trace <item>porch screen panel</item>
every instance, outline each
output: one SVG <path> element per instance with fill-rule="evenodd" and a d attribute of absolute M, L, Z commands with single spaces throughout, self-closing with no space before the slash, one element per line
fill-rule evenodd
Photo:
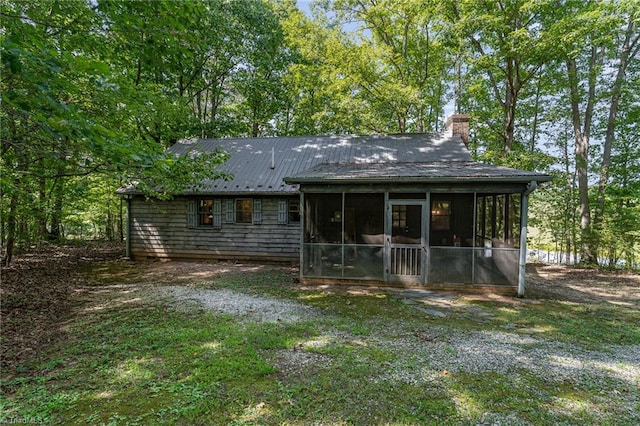
<path fill-rule="evenodd" d="M 514 248 L 520 248 L 520 238 L 521 228 L 520 224 L 521 220 L 521 194 L 509 194 L 509 209 L 510 213 L 509 216 L 510 220 L 509 224 L 510 234 L 510 242 Z"/>
<path fill-rule="evenodd" d="M 513 194 L 479 194 L 477 200 L 476 239 L 475 247 L 492 247 L 496 241 L 507 244 L 512 248 L 518 248 L 520 239 L 520 218 L 521 194 L 515 193 Z"/>
<path fill-rule="evenodd" d="M 342 235 L 343 217 L 342 194 L 319 194 L 307 193 L 304 198 L 305 202 L 304 238 L 303 249 L 303 275 L 313 277 L 342 277 L 343 269 L 343 254 L 342 249 L 343 239 Z"/>
<path fill-rule="evenodd" d="M 224 216 L 224 223 L 230 224 L 229 223 L 234 223 L 234 200 L 232 199 L 225 199 L 224 202 L 225 209 Z"/>
<path fill-rule="evenodd" d="M 253 224 L 261 224 L 262 222 L 262 200 L 260 199 L 253 199 L 253 205 L 252 220 Z"/>
<path fill-rule="evenodd" d="M 384 194 L 363 194 L 345 193 L 344 222 L 344 267 L 343 276 L 348 278 L 365 279 L 376 279 L 380 280 L 384 278 L 383 261 L 384 233 Z"/>
<path fill-rule="evenodd" d="M 503 285 L 517 285 L 519 258 L 520 214 L 521 193 L 513 194 L 478 194 L 477 205 L 476 244 L 473 270 L 474 284 Z"/>
<path fill-rule="evenodd" d="M 468 284 L 473 282 L 473 269 L 472 258 L 474 249 L 470 247 L 430 247 L 429 272 L 428 278 L 430 283 L 451 284 Z"/>
<path fill-rule="evenodd" d="M 384 217 L 384 194 L 324 194 L 305 193 L 303 258 L 302 263 L 303 275 L 311 277 L 366 279 L 383 279 Z"/>

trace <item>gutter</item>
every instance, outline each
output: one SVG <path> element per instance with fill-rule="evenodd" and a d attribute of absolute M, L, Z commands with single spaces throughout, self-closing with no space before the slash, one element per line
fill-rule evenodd
<path fill-rule="evenodd" d="M 518 297 L 523 297 L 525 290 L 526 259 L 527 249 L 527 234 L 528 212 L 528 196 L 538 187 L 538 182 L 532 179 L 527 186 L 526 190 L 522 193 L 521 208 L 521 221 L 520 244 L 519 270 L 518 279 Z"/>

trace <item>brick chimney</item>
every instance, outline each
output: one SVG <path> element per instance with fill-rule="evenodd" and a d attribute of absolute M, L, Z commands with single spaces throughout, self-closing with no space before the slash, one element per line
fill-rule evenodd
<path fill-rule="evenodd" d="M 446 121 L 446 130 L 450 132 L 453 135 L 457 135 L 461 137 L 466 147 L 468 147 L 469 133 L 469 127 L 470 115 L 466 114 L 452 114 Z"/>

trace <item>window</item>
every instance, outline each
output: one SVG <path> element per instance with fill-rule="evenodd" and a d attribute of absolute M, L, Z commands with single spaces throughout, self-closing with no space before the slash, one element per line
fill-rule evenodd
<path fill-rule="evenodd" d="M 235 223 L 253 223 L 253 199 L 235 199 Z"/>
<path fill-rule="evenodd" d="M 202 226 L 211 225 L 213 224 L 213 202 L 212 198 L 207 200 L 199 200 L 198 207 L 198 217 L 199 215 L 198 225 Z"/>
<path fill-rule="evenodd" d="M 188 201 L 187 220 L 187 228 L 208 227 L 212 227 L 215 229 L 221 229 L 224 224 L 242 223 L 257 224 L 262 224 L 262 199 L 230 199 L 213 198 L 211 199 L 192 199 Z"/>
<path fill-rule="evenodd" d="M 217 198 L 212 199 L 193 199 L 189 201 L 187 215 L 187 228 L 206 227 L 212 227 L 217 229 L 221 228 L 222 220 L 221 200 Z"/>
<path fill-rule="evenodd" d="M 300 205 L 298 199 L 282 199 L 278 201 L 278 217 L 277 215 L 278 224 L 283 225 L 295 223 L 300 223 Z"/>
<path fill-rule="evenodd" d="M 407 205 L 392 205 L 392 226 L 397 229 L 401 228 L 403 229 L 407 227 Z"/>
<path fill-rule="evenodd" d="M 288 223 L 296 223 L 300 222 L 300 207 L 299 202 L 296 198 L 296 200 L 289 200 L 288 205 Z"/>
<path fill-rule="evenodd" d="M 431 204 L 431 230 L 440 231 L 446 231 L 450 230 L 451 224 L 451 201 L 433 201 Z"/>

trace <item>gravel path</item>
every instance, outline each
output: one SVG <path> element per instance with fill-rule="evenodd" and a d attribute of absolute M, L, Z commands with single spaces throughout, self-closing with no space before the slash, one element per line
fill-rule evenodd
<path fill-rule="evenodd" d="M 425 326 L 422 330 L 408 330 L 404 324 L 391 321 L 372 328 L 381 330 L 368 335 L 352 335 L 329 326 L 320 335 L 291 349 L 276 351 L 272 359 L 283 377 L 295 380 L 332 364 L 332 356 L 317 354 L 317 348 L 326 345 L 361 345 L 378 348 L 394 355 L 392 361 L 371 366 L 370 380 L 379 383 L 399 384 L 403 383 L 445 391 L 443 377 L 449 374 L 498 374 L 505 383 L 518 384 L 529 381 L 531 375 L 548 387 L 567 389 L 577 392 L 598 390 L 595 397 L 606 401 L 617 400 L 616 414 L 633 422 L 640 423 L 640 345 L 625 346 L 609 345 L 599 350 L 589 350 L 579 346 L 533 335 L 497 330 L 476 331 L 452 329 L 444 325 Z M 216 290 L 177 286 L 166 286 L 152 289 L 156 297 L 181 309 L 201 308 L 236 316 L 242 321 L 277 322 L 291 323 L 325 315 L 321 312 L 298 302 L 270 297 L 262 297 L 229 290 Z M 590 406 L 576 406 L 576 400 L 571 398 L 554 397 L 553 407 L 546 407 L 552 412 L 569 415 L 580 410 L 598 410 Z M 503 417 L 486 420 L 490 423 L 522 424 L 519 420 Z M 537 389 L 531 388 L 530 392 L 545 392 Z M 604 419 L 610 414 L 602 413 Z"/>
<path fill-rule="evenodd" d="M 448 335 L 446 330 L 436 328 L 430 332 L 439 337 L 424 341 L 413 336 L 391 339 L 372 336 L 369 341 L 375 345 L 392 351 L 398 358 L 397 365 L 391 365 L 389 369 L 389 378 L 416 384 L 425 378 L 429 379 L 430 372 L 463 372 L 473 374 L 492 372 L 508 375 L 525 369 L 536 375 L 556 381 L 614 381 L 628 389 L 638 389 L 640 385 L 640 346 L 610 346 L 602 351 L 590 351 L 569 344 L 511 333 L 491 331 L 469 332 L 458 332 L 454 335 Z M 416 374 L 415 367 L 408 370 L 402 365 L 407 363 L 419 365 L 426 375 Z"/>
<path fill-rule="evenodd" d="M 397 361 L 388 367 L 386 372 L 381 378 L 408 382 L 414 384 L 429 380 L 432 374 L 444 371 L 476 374 L 486 372 L 509 374 L 525 369 L 553 380 L 597 381 L 612 380 L 632 389 L 640 388 L 640 346 L 610 346 L 602 351 L 589 351 L 573 345 L 515 333 L 492 331 L 471 332 L 458 330 L 455 335 L 443 327 L 428 328 L 428 336 L 402 336 L 403 331 L 401 324 L 397 330 L 399 337 L 391 338 L 380 335 L 360 336 L 356 339 L 392 352 L 397 356 Z M 293 323 L 320 315 L 316 310 L 297 302 L 269 297 L 259 297 L 229 290 L 202 289 L 178 286 L 165 286 L 154 289 L 158 297 L 182 309 L 197 307 L 235 316 L 248 321 Z M 329 331 L 329 336 L 322 343 L 348 341 L 356 338 L 340 332 Z M 319 346 L 315 341 L 305 345 L 311 347 Z M 383 334 L 391 335 L 388 326 Z"/>
<path fill-rule="evenodd" d="M 259 297 L 228 290 L 220 290 L 202 289 L 179 286 L 164 286 L 154 289 L 156 296 L 182 309 L 190 309 L 195 306 L 225 314 L 233 315 L 246 320 L 271 323 L 280 322 L 291 323 L 316 316 L 316 312 L 311 308 L 299 303 L 266 297 Z"/>

